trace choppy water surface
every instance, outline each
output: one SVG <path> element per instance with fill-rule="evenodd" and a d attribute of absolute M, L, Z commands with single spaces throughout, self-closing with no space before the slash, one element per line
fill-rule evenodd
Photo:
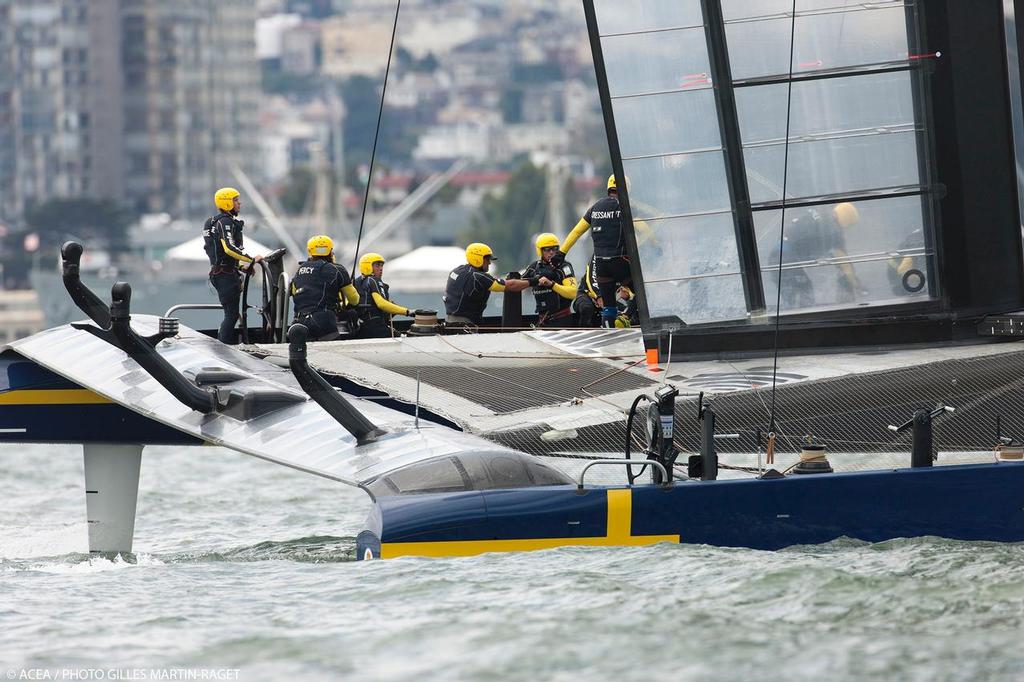
<path fill-rule="evenodd" d="M 548 679 L 914 679 L 929 680 L 1024 679 L 1024 546 L 923 539 L 870 544 L 849 541 L 771 552 L 686 546 L 616 549 L 588 548 L 446 560 L 354 561 L 354 540 L 370 505 L 361 492 L 215 448 L 149 448 L 144 455 L 134 562 L 88 558 L 81 453 L 76 447 L 0 447 L 0 675 L 25 668 L 239 668 L 239 679 Z"/>

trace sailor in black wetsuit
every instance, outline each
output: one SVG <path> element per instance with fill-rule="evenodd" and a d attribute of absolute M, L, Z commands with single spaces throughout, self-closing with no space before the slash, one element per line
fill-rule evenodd
<path fill-rule="evenodd" d="M 523 274 L 523 278 L 529 281 L 533 290 L 538 318 L 538 326 L 550 326 L 556 324 L 564 326 L 571 322 L 572 311 L 571 307 L 576 295 L 577 284 L 572 265 L 564 260 L 557 267 L 552 261 L 559 248 L 560 241 L 556 235 L 551 233 L 543 233 L 536 238 L 535 245 L 539 259 L 527 267 Z"/>
<path fill-rule="evenodd" d="M 864 291 L 846 251 L 846 232 L 859 223 L 859 212 L 852 203 L 844 202 L 834 206 L 831 211 L 822 214 L 817 207 L 794 209 L 792 214 L 787 214 L 782 240 L 782 304 L 784 309 L 792 310 L 817 305 L 853 302 Z M 770 253 L 769 260 L 777 287 L 779 275 L 779 247 L 777 243 Z M 814 264 L 827 259 L 836 263 L 835 268 L 818 268 Z M 834 291 L 822 275 L 835 271 Z M 815 274 L 824 291 L 817 292 L 812 278 Z"/>
<path fill-rule="evenodd" d="M 357 310 L 361 323 L 358 334 L 359 338 L 389 338 L 394 336 L 391 320 L 393 315 L 411 316 L 430 312 L 436 314 L 436 311 L 414 311 L 396 304 L 389 299 L 389 285 L 382 280 L 385 258 L 377 253 L 366 253 L 359 260 L 360 275 L 356 280 L 354 285 L 359 295 L 359 302 Z"/>
<path fill-rule="evenodd" d="M 262 255 L 252 257 L 245 253 L 243 246 L 243 221 L 237 217 L 240 210 L 240 194 L 236 188 L 223 187 L 214 194 L 214 204 L 220 211 L 206 221 L 203 228 L 204 249 L 209 258 L 211 266 L 209 278 L 225 314 L 218 331 L 218 340 L 227 344 L 236 344 L 235 328 L 240 312 L 241 280 L 240 268 L 251 267 L 252 263 L 262 261 Z"/>
<path fill-rule="evenodd" d="M 575 322 L 577 327 L 600 327 L 601 323 L 600 306 L 600 297 L 593 279 L 593 258 L 585 269 L 584 276 L 580 278 L 575 299 L 572 304 L 572 309 Z"/>
<path fill-rule="evenodd" d="M 573 317 L 577 326 L 582 327 L 600 327 L 602 323 L 603 300 L 595 286 L 593 275 L 596 260 L 592 259 L 585 270 L 584 275 L 580 280 L 572 306 Z M 621 328 L 640 325 L 635 295 L 628 287 L 620 286 L 616 292 L 616 307 L 617 315 L 614 323 L 614 327 Z"/>
<path fill-rule="evenodd" d="M 614 304 L 616 288 L 620 285 L 631 285 L 631 271 L 625 248 L 625 239 L 615 177 L 611 175 L 607 183 L 607 196 L 595 203 L 567 236 L 556 256 L 556 262 L 567 254 L 578 239 L 589 229 L 592 234 L 595 264 L 594 278 L 605 305 L 602 309 L 602 326 L 613 327 L 619 312 Z"/>
<path fill-rule="evenodd" d="M 526 279 L 498 279 L 488 273 L 491 262 L 496 260 L 490 247 L 481 243 L 472 243 L 466 249 L 467 263 L 457 267 L 449 274 L 443 299 L 445 303 L 447 324 L 455 326 L 480 325 L 491 292 L 519 292 L 531 285 Z"/>
<path fill-rule="evenodd" d="M 338 337 L 337 316 L 346 303 L 351 306 L 358 304 L 359 296 L 352 284 L 351 278 L 347 270 L 333 261 L 333 241 L 326 235 L 313 236 L 307 243 L 308 260 L 300 264 L 292 280 L 291 289 L 295 314 L 295 323 L 301 323 L 309 329 L 309 339 L 314 340 L 330 340 Z"/>

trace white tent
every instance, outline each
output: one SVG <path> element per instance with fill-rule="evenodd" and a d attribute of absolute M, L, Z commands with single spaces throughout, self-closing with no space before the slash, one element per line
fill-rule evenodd
<path fill-rule="evenodd" d="M 197 261 L 209 263 L 204 247 L 203 236 L 197 236 L 168 250 L 165 256 L 165 260 L 184 261 L 190 262 Z M 272 250 L 250 238 L 245 238 L 244 247 L 246 252 L 251 255 L 263 255 L 268 253 Z"/>
<path fill-rule="evenodd" d="M 428 293 L 442 291 L 445 281 L 451 270 L 465 262 L 465 250 L 458 247 L 423 246 L 395 259 L 387 261 L 384 279 L 394 290 L 409 293 Z"/>

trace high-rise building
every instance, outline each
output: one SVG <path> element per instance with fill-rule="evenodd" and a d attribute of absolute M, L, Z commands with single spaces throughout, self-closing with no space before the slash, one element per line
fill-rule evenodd
<path fill-rule="evenodd" d="M 55 197 L 112 197 L 142 211 L 164 211 L 183 217 L 207 213 L 213 188 L 232 182 L 231 162 L 252 163 L 258 145 L 255 137 L 259 87 L 254 41 L 255 9 L 248 0 L 178 0 L 172 3 L 155 0 L 0 0 L 0 147 L 7 152 L 0 156 L 0 218 L 18 219 L 32 203 Z"/>
<path fill-rule="evenodd" d="M 34 202 L 48 196 L 79 196 L 96 194 L 97 188 L 93 183 L 93 138 L 91 128 L 96 118 L 95 105 L 101 98 L 92 96 L 90 78 L 99 66 L 93 62 L 110 44 L 91 40 L 92 30 L 86 0 L 0 0 L 0 146 L 4 151 L 0 166 L 0 217 L 16 217 Z"/>

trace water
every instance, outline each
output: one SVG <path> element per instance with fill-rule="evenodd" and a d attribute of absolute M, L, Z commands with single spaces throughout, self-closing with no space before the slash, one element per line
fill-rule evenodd
<path fill-rule="evenodd" d="M 109 560 L 87 556 L 81 454 L 74 446 L 0 446 L 0 676 L 27 668 L 67 669 L 160 668 L 239 669 L 238 679 L 529 680 L 623 679 L 774 680 L 912 679 L 929 680 L 1024 679 L 1024 546 L 923 539 L 868 544 L 846 540 L 777 552 L 664 545 L 640 549 L 570 548 L 535 553 L 442 560 L 354 561 L 354 539 L 370 506 L 363 493 L 218 448 L 149 448 L 144 455 L 134 558 Z"/>

